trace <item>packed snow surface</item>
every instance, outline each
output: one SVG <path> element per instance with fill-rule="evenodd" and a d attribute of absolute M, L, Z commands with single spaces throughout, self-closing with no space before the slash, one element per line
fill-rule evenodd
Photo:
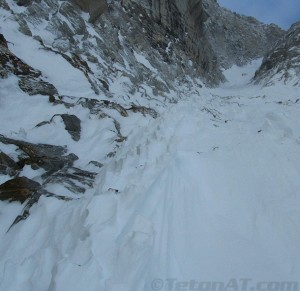
<path fill-rule="evenodd" d="M 46 290 L 83 291 L 202 290 L 191 285 L 195 282 L 227 282 L 231 279 L 249 278 L 253 282 L 276 282 L 298 281 L 300 277 L 300 165 L 299 88 L 280 85 L 266 88 L 247 84 L 260 61 L 243 68 L 236 67 L 224 72 L 229 82 L 216 89 L 202 88 L 178 102 L 160 110 L 160 116 L 156 119 L 146 118 L 141 115 L 129 118 L 123 125 L 128 138 L 114 157 L 101 170 L 95 183 L 95 188 L 79 199 L 67 202 L 43 196 L 31 209 L 29 218 L 15 225 L 10 231 L 5 232 L 23 207 L 18 203 L 0 202 L 0 289 L 4 291 L 39 291 Z M 12 77 L 1 82 L 0 117 L 1 133 L 11 136 L 24 132 L 23 138 L 35 142 L 44 142 L 49 134 L 49 141 L 58 144 L 69 144 L 70 150 L 80 157 L 79 164 L 101 154 L 107 138 L 106 125 L 89 119 L 86 110 L 74 112 L 83 122 L 83 137 L 77 145 L 73 144 L 66 132 L 49 127 L 46 132 L 33 129 L 42 116 L 47 121 L 60 108 L 45 107 L 47 97 L 29 97 L 20 91 L 16 91 L 17 81 Z M 76 71 L 63 69 L 63 73 L 71 84 L 76 84 L 75 92 L 90 94 L 86 80 Z M 63 85 L 56 71 L 61 69 L 54 66 L 53 71 L 48 68 L 47 75 L 60 89 Z M 52 55 L 50 61 L 62 64 L 59 56 Z M 34 178 L 35 171 L 25 168 L 29 177 Z M 136 54 L 138 60 L 148 66 L 143 56 Z M 26 48 L 34 52 L 35 48 L 25 43 Z M 21 53 L 16 44 L 14 52 Z M 2 183 L 9 177 L 1 177 Z"/>

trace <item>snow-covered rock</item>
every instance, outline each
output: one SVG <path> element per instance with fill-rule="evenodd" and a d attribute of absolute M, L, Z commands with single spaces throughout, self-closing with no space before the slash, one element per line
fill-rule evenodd
<path fill-rule="evenodd" d="M 276 45 L 267 53 L 263 60 L 262 64 L 255 74 L 254 81 L 261 84 L 268 86 L 273 85 L 279 82 L 285 83 L 289 83 L 295 86 L 300 86 L 300 21 L 291 26 L 282 39 L 278 41 Z"/>

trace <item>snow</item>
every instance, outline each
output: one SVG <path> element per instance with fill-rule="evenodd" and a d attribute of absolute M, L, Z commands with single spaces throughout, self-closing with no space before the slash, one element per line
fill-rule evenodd
<path fill-rule="evenodd" d="M 166 288 L 171 278 L 178 282 L 202 281 L 226 282 L 232 278 L 250 278 L 254 281 L 298 281 L 300 277 L 300 212 L 300 167 L 299 88 L 280 84 L 265 88 L 248 84 L 261 60 L 256 60 L 246 67 L 234 67 L 224 72 L 228 82 L 215 89 L 195 87 L 182 101 L 159 108 L 160 116 L 156 119 L 146 118 L 141 114 L 130 114 L 127 119 L 111 113 L 122 125 L 122 132 L 128 137 L 111 160 L 104 157 L 112 145 L 116 134 L 112 119 L 100 119 L 90 116 L 87 109 L 77 107 L 66 109 L 62 105 L 50 106 L 46 96 L 29 96 L 18 89 L 16 77 L 1 80 L 0 111 L 0 133 L 8 136 L 34 142 L 45 142 L 68 146 L 69 151 L 80 157 L 75 165 L 85 167 L 90 160 L 106 161 L 97 177 L 94 188 L 78 199 L 66 202 L 44 196 L 31 208 L 29 217 L 6 232 L 23 207 L 18 203 L 0 202 L 0 291 L 25 291 L 57 290 L 72 291 L 132 291 L 153 290 L 153 279 L 161 279 Z M 39 69 L 58 89 L 61 94 L 94 97 L 89 84 L 83 74 L 68 64 L 62 57 L 42 50 L 38 43 L 19 33 L 11 22 L 3 33 L 10 42 L 10 49 L 31 65 Z M 34 127 L 41 121 L 49 121 L 54 114 L 65 113 L 78 115 L 82 122 L 82 135 L 79 142 L 74 142 L 65 130 L 60 118 L 54 118 L 52 123 L 38 128 Z M 119 97 L 126 98 L 122 90 L 131 80 L 121 77 L 110 85 L 110 91 Z M 158 72 L 144 56 L 135 52 L 135 59 L 153 72 Z M 21 174 L 33 178 L 41 174 L 26 166 Z M 52 185 L 48 190 L 69 195 L 60 185 Z M 1 144 L 1 149 L 13 157 L 15 148 Z M 156 99 L 147 103 L 156 108 Z M 145 85 L 145 89 L 150 95 L 153 90 Z M 1 183 L 9 178 L 3 175 Z"/>
<path fill-rule="evenodd" d="M 24 35 L 18 31 L 15 23 L 11 19 L 6 19 L 5 32 L 0 27 L 0 31 L 8 41 L 9 49 L 25 62 L 30 64 L 33 67 L 43 72 L 44 77 L 58 89 L 61 94 L 65 95 L 93 97 L 94 94 L 88 81 L 82 72 L 74 68 L 60 55 L 46 51 L 43 48 L 37 41 L 32 41 L 32 38 Z"/>
<path fill-rule="evenodd" d="M 135 51 L 134 50 L 134 55 L 137 61 L 153 72 L 156 73 L 157 73 L 157 69 L 154 68 L 147 59 L 143 55 L 138 53 Z"/>
<path fill-rule="evenodd" d="M 253 61 L 250 64 L 249 63 L 245 69 L 236 65 L 234 65 L 229 69 L 231 70 L 225 70 L 224 72 L 225 78 L 229 81 L 224 84 L 226 86 L 230 86 L 235 88 L 240 86 L 241 87 L 242 87 L 246 85 L 250 82 L 253 77 L 256 70 L 260 65 L 262 61 L 262 58 Z"/>

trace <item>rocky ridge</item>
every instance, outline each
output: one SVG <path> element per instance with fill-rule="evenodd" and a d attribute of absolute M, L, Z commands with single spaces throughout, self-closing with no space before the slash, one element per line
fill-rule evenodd
<path fill-rule="evenodd" d="M 254 79 L 254 83 L 261 84 L 267 86 L 273 85 L 276 83 L 281 82 L 285 84 L 290 83 L 295 86 L 300 86 L 300 82 L 299 78 L 300 74 L 300 22 L 296 22 L 298 23 L 293 24 L 290 28 L 286 33 L 266 55 L 263 60 L 262 64 L 255 74 Z"/>

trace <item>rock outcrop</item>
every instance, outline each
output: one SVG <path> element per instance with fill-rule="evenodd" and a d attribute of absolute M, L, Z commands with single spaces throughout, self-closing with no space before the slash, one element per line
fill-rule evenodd
<path fill-rule="evenodd" d="M 28 217 L 30 208 L 33 204 L 37 203 L 41 195 L 49 196 L 68 201 L 73 198 L 66 196 L 50 192 L 46 189 L 48 185 L 59 184 L 74 194 L 84 194 L 86 190 L 92 188 L 96 173 L 84 170 L 74 167 L 74 162 L 79 159 L 74 153 L 67 154 L 67 148 L 59 146 L 47 144 L 36 144 L 10 138 L 0 135 L 0 144 L 11 145 L 18 147 L 19 152 L 18 161 L 16 162 L 2 152 L 0 154 L 0 174 L 10 175 L 15 177 L 0 185 L 0 200 L 17 201 L 22 203 L 27 201 L 22 213 L 18 216 L 13 224 Z M 22 169 L 28 165 L 34 170 L 43 169 L 43 174 L 38 178 L 41 184 L 24 176 L 18 176 Z"/>
<path fill-rule="evenodd" d="M 254 82 L 264 85 L 272 85 L 277 82 L 290 83 L 296 86 L 300 86 L 300 21 L 291 26 L 282 39 L 278 41 L 276 45 L 267 53 L 263 60 L 261 67 L 257 71 L 254 78 Z"/>
<path fill-rule="evenodd" d="M 106 0 L 71 0 L 80 7 L 84 11 L 89 13 L 90 17 L 89 21 L 91 22 L 95 22 L 106 10 L 107 9 L 107 5 Z"/>
<path fill-rule="evenodd" d="M 4 183 L 0 185 L 0 200 L 18 201 L 22 203 L 28 199 L 35 193 L 39 190 L 41 189 L 41 185 L 38 183 L 25 177 L 18 177 Z"/>
<path fill-rule="evenodd" d="M 158 22 L 170 32 L 180 39 L 186 49 L 193 60 L 208 74 L 217 73 L 220 67 L 227 68 L 234 64 L 243 65 L 253 59 L 262 57 L 267 50 L 283 35 L 284 31 L 274 24 L 270 25 L 266 25 L 261 23 L 252 17 L 242 16 L 220 7 L 216 0 L 203 0 L 171 1 L 157 0 L 145 1 L 128 0 L 122 2 L 130 5 L 134 2 L 144 8 L 154 21 Z"/>
<path fill-rule="evenodd" d="M 16 174 L 21 168 L 14 160 L 4 153 L 5 152 L 0 151 L 0 174 L 4 175 L 8 175 L 12 176 L 16 175 Z"/>
<path fill-rule="evenodd" d="M 51 84 L 44 80 L 41 72 L 33 68 L 24 62 L 10 51 L 8 47 L 7 42 L 4 36 L 0 33 L 0 78 L 7 78 L 11 74 L 16 75 L 19 79 L 18 83 L 21 90 L 22 90 L 30 95 L 36 95 L 38 94 L 50 96 L 58 93 L 56 88 Z"/>
<path fill-rule="evenodd" d="M 22 13 L 14 13 L 16 20 L 20 25 L 20 31 L 29 36 L 32 34 L 31 29 L 38 25 L 42 21 L 46 21 L 45 30 L 54 36 L 43 39 L 43 35 L 33 36 L 43 44 L 44 48 L 60 54 L 75 67 L 83 72 L 97 94 L 109 91 L 109 81 L 89 70 L 89 62 L 98 65 L 100 70 L 108 76 L 112 76 L 112 72 L 107 69 L 116 62 L 120 63 L 124 62 L 124 56 L 129 60 L 135 71 L 135 76 L 128 76 L 135 87 L 146 83 L 156 90 L 155 94 L 164 94 L 173 89 L 170 80 L 185 78 L 186 74 L 192 77 L 199 77 L 208 85 L 215 85 L 225 80 L 222 74 L 222 68 L 227 68 L 234 64 L 242 65 L 255 58 L 262 57 L 266 52 L 283 33 L 281 29 L 274 25 L 265 25 L 251 17 L 241 16 L 219 6 L 216 0 L 190 0 L 186 1 L 148 0 L 133 0 L 111 1 L 107 4 L 105 0 L 71 0 L 60 4 L 55 1 L 22 1 L 18 4 L 27 7 Z M 166 82 L 162 83 L 156 78 L 149 78 L 149 73 L 153 75 L 153 71 L 146 73 L 137 60 L 134 51 L 143 53 L 150 63 Z M 95 34 L 91 34 L 85 19 L 81 14 L 81 10 L 89 13 L 90 19 L 94 26 Z M 107 65 L 99 64 L 97 56 L 107 61 Z M 105 40 L 99 36 L 106 34 Z M 82 35 L 82 41 L 77 37 Z"/>

